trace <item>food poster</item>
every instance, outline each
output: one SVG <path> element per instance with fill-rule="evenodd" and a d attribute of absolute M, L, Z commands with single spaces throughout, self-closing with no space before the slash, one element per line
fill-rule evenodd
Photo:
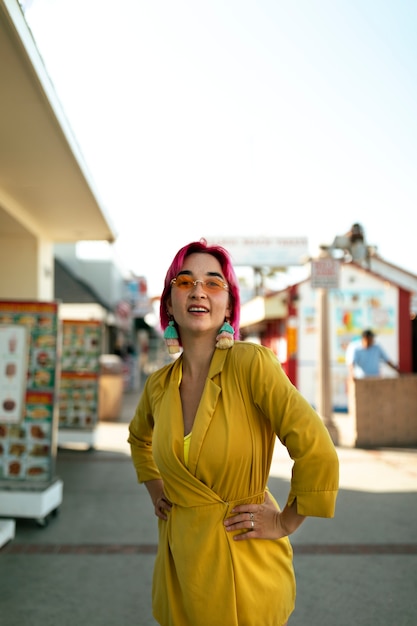
<path fill-rule="evenodd" d="M 2 325 L 0 327 L 0 422 L 16 424 L 21 422 L 24 418 L 26 386 L 28 363 L 28 350 L 29 348 L 27 331 L 25 327 L 20 325 Z"/>
<path fill-rule="evenodd" d="M 98 375 L 94 373 L 61 372 L 61 377 L 59 407 L 59 424 L 60 428 L 84 429 L 92 429 L 97 422 L 98 408 Z"/>
<path fill-rule="evenodd" d="M 91 430 L 95 427 L 98 417 L 99 375 L 99 358 L 101 354 L 102 334 L 102 323 L 98 321 L 79 321 L 63 320 L 63 344 L 61 364 L 62 368 L 60 380 L 59 401 L 59 427 L 63 429 Z"/>
<path fill-rule="evenodd" d="M 23 391 L 22 412 L 13 419 L 0 412 L 0 485 L 13 483 L 30 482 L 38 484 L 51 482 L 55 469 L 56 442 L 57 406 L 57 374 L 60 355 L 59 344 L 60 338 L 57 302 L 0 301 L 0 328 L 5 329 L 2 342 L 3 349 L 6 340 L 5 351 L 0 353 L 0 368 L 1 379 L 14 371 L 16 377 L 21 376 Z M 16 338 L 16 344 L 12 346 L 16 360 L 10 360 L 10 340 Z M 26 357 L 23 346 L 19 347 L 22 331 L 25 336 L 26 344 Z M 19 371 L 23 359 L 27 359 L 25 373 Z M 11 329 L 17 330 L 14 335 Z M 14 364 L 15 368 L 9 366 Z"/>

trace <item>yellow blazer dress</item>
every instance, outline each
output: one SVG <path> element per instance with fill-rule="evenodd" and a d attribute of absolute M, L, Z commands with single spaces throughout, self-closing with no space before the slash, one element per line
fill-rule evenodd
<path fill-rule="evenodd" d="M 134 417 L 129 427 L 131 451 L 139 482 L 162 477 L 166 496 L 173 505 L 167 521 L 158 520 L 159 541 L 154 570 L 152 600 L 155 619 L 163 626 L 281 626 L 288 618 L 295 605 L 295 582 L 292 561 L 292 549 L 288 539 L 233 541 L 233 534 L 225 530 L 223 521 L 239 503 L 263 503 L 276 436 L 285 445 L 294 462 L 288 504 L 296 500 L 299 514 L 326 517 L 333 517 L 338 484 L 338 458 L 329 434 L 321 419 L 290 382 L 273 353 L 265 347 L 245 342 L 237 342 L 228 350 L 215 350 L 203 393 L 195 419 L 190 443 L 188 469 L 184 461 L 184 431 L 179 387 L 182 357 L 148 377 Z"/>

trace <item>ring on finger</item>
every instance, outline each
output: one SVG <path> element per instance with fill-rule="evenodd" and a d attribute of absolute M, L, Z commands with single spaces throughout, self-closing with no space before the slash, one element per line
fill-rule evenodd
<path fill-rule="evenodd" d="M 251 512 L 249 513 L 250 519 L 253 525 L 254 517 L 254 516 L 253 512 Z"/>

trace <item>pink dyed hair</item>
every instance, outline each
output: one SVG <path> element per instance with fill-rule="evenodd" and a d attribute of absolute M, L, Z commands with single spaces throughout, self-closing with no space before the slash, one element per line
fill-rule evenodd
<path fill-rule="evenodd" d="M 168 326 L 170 319 L 167 309 L 167 301 L 171 293 L 171 280 L 177 276 L 182 267 L 187 256 L 196 253 L 202 253 L 209 254 L 216 258 L 219 262 L 225 279 L 229 287 L 229 291 L 231 302 L 231 315 L 228 321 L 235 330 L 235 339 L 239 339 L 240 305 L 240 294 L 238 281 L 231 260 L 230 256 L 226 249 L 220 246 L 216 245 L 209 246 L 204 238 L 199 241 L 190 243 L 180 249 L 175 256 L 168 270 L 165 278 L 164 287 L 161 297 L 160 304 L 160 318 L 161 326 L 163 330 Z"/>

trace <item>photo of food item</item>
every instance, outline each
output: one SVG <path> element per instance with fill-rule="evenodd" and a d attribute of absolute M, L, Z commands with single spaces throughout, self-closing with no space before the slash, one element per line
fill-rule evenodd
<path fill-rule="evenodd" d="M 42 425 L 34 424 L 30 426 L 30 437 L 42 440 L 47 438 L 49 433 L 49 429 L 48 429 L 47 425 Z"/>
<path fill-rule="evenodd" d="M 13 424 L 9 426 L 8 434 L 10 439 L 22 439 L 22 440 L 26 438 L 26 431 L 24 425 L 17 424 Z"/>
<path fill-rule="evenodd" d="M 1 424 L 0 425 L 0 438 L 4 438 L 7 437 L 8 432 L 8 428 L 7 425 Z"/>
<path fill-rule="evenodd" d="M 12 316 L 3 314 L 4 315 L 0 315 L 0 323 L 3 324 L 13 324 L 14 320 Z"/>
<path fill-rule="evenodd" d="M 47 387 L 50 385 L 51 379 L 51 374 L 49 371 L 45 370 L 39 370 L 35 372 L 34 379 L 35 386 L 40 387 Z"/>
<path fill-rule="evenodd" d="M 34 339 L 34 345 L 37 347 L 54 347 L 56 344 L 56 339 L 55 335 L 49 334 L 45 334 L 43 335 L 39 335 L 35 338 Z"/>
<path fill-rule="evenodd" d="M 28 315 L 23 314 L 19 318 L 19 323 L 23 324 L 30 327 L 34 327 L 37 323 L 37 319 L 36 316 Z"/>
<path fill-rule="evenodd" d="M 38 477 L 46 474 L 47 470 L 45 467 L 39 466 L 30 466 L 32 467 L 28 467 L 26 474 L 30 477 L 34 477 L 34 476 Z"/>
<path fill-rule="evenodd" d="M 8 345 L 9 351 L 11 354 L 15 353 L 17 345 L 17 339 L 15 335 L 13 335 L 9 338 Z"/>
<path fill-rule="evenodd" d="M 16 402 L 12 399 L 10 398 L 8 398 L 4 400 L 2 405 L 4 410 L 8 412 L 10 412 L 14 410 L 16 406 Z"/>
<path fill-rule="evenodd" d="M 21 443 L 12 442 L 9 444 L 9 448 L 8 452 L 10 456 L 19 457 L 23 455 L 26 451 L 26 445 Z"/>
<path fill-rule="evenodd" d="M 16 365 L 17 364 L 9 362 L 11 363 L 6 363 L 5 368 L 5 375 L 9 380 L 9 382 L 15 376 L 16 372 Z"/>
<path fill-rule="evenodd" d="M 35 460 L 28 460 L 26 465 L 25 478 L 35 481 L 36 480 L 44 480 L 48 479 L 51 468 L 49 461 L 41 459 L 37 459 Z"/>
<path fill-rule="evenodd" d="M 51 357 L 49 353 L 45 351 L 40 351 L 36 356 L 36 360 L 37 364 L 41 367 L 50 367 L 51 365 Z"/>
<path fill-rule="evenodd" d="M 73 361 L 71 357 L 66 357 L 64 356 L 61 361 L 63 371 L 70 370 L 73 364 Z"/>
<path fill-rule="evenodd" d="M 22 462 L 16 460 L 12 460 L 8 462 L 7 463 L 7 474 L 12 477 L 16 478 L 21 476 L 23 471 L 23 466 Z"/>
<path fill-rule="evenodd" d="M 39 407 L 32 408 L 27 410 L 27 414 L 29 418 L 36 419 L 45 419 L 49 418 L 51 413 L 50 412 L 46 407 L 39 406 Z"/>
<path fill-rule="evenodd" d="M 36 476 L 45 473 L 45 468 L 37 466 L 33 466 L 27 469 L 27 475 L 32 476 Z"/>
<path fill-rule="evenodd" d="M 40 316 L 38 319 L 38 323 L 40 327 L 48 327 L 48 328 L 53 326 L 53 320 L 51 317 L 45 316 Z"/>
<path fill-rule="evenodd" d="M 29 447 L 29 455 L 35 457 L 47 457 L 49 454 L 50 449 L 48 445 L 35 444 Z"/>

